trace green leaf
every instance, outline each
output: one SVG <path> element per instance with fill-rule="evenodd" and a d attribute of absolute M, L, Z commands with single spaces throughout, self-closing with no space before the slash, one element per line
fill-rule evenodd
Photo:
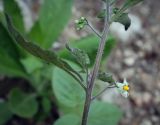
<path fill-rule="evenodd" d="M 69 75 L 65 72 L 59 68 L 56 67 L 53 72 L 52 83 L 52 88 L 55 95 L 59 103 L 69 108 L 73 108 L 78 107 L 83 104 L 85 96 L 85 93 L 82 87 Z"/>
<path fill-rule="evenodd" d="M 143 1 L 144 0 L 125 0 L 124 4 L 123 5 L 120 10 L 122 12 L 123 12 L 131 7 L 132 7 Z"/>
<path fill-rule="evenodd" d="M 12 56 L 14 58 L 20 58 L 18 51 L 18 50 L 12 39 L 9 35 L 7 31 L 3 25 L 4 24 L 0 23 L 0 38 L 1 40 L 0 45 L 1 49 L 6 50 L 6 52 L 7 54 Z"/>
<path fill-rule="evenodd" d="M 12 113 L 10 111 L 6 102 L 0 102 L 0 125 L 5 125 L 6 122 L 12 117 Z"/>
<path fill-rule="evenodd" d="M 40 20 L 39 18 L 41 28 L 43 33 L 45 37 L 43 45 L 43 47 L 48 48 L 52 46 L 53 41 L 57 40 L 57 39 L 67 23 L 70 18 L 71 14 L 71 10 L 73 2 L 73 0 L 67 0 L 67 3 L 66 0 L 57 0 L 59 1 L 53 0 L 45 0 L 41 8 L 40 13 Z"/>
<path fill-rule="evenodd" d="M 115 80 L 113 78 L 111 73 L 101 72 L 99 72 L 98 75 L 98 79 L 102 81 L 107 82 L 111 84 L 115 82 Z"/>
<path fill-rule="evenodd" d="M 38 59 L 32 56 L 29 56 L 21 60 L 22 63 L 29 74 L 33 73 L 34 71 L 43 67 L 43 63 Z"/>
<path fill-rule="evenodd" d="M 76 41 L 70 43 L 70 45 L 76 47 L 74 48 L 78 48 L 84 51 L 88 54 L 90 61 L 91 65 L 95 64 L 94 63 L 97 52 L 98 47 L 99 43 L 99 38 L 98 38 L 95 36 L 90 36 L 86 37 Z M 106 43 L 103 55 L 103 59 L 106 59 L 110 53 L 116 42 L 116 40 L 111 36 L 110 35 L 107 41 L 107 45 Z M 66 59 L 72 60 L 72 61 L 74 60 L 66 50 L 61 50 L 59 53 L 60 57 L 62 57 Z"/>
<path fill-rule="evenodd" d="M 77 116 L 73 114 L 69 114 L 65 115 L 58 119 L 53 125 L 80 125 L 80 118 Z"/>
<path fill-rule="evenodd" d="M 24 93 L 24 92 L 17 88 L 13 89 L 12 90 L 9 94 L 8 102 L 10 110 L 15 114 L 21 117 L 28 118 L 30 118 L 34 116 L 37 112 L 38 108 L 38 104 L 35 98 L 35 95 L 31 94 Z"/>
<path fill-rule="evenodd" d="M 30 40 L 35 42 L 36 43 L 41 46 L 44 47 L 46 43 L 44 41 L 44 33 L 43 35 L 42 30 L 38 21 L 33 25 L 33 26 L 31 30 L 28 34 L 28 36 Z"/>
<path fill-rule="evenodd" d="M 88 121 L 88 125 L 117 125 L 122 116 L 122 113 L 120 109 L 116 106 L 112 104 L 96 101 L 92 103 L 90 109 Z"/>
<path fill-rule="evenodd" d="M 6 15 L 6 20 L 8 29 L 11 35 L 20 46 L 31 54 L 44 60 L 49 63 L 51 63 L 64 70 L 71 75 L 78 81 L 81 81 L 82 79 L 80 75 L 66 62 L 57 56 L 53 51 L 45 50 L 41 48 L 35 44 L 31 42 L 26 41 L 20 33 L 14 28 L 8 15 Z"/>
<path fill-rule="evenodd" d="M 131 22 L 130 18 L 129 18 L 127 13 L 122 13 L 122 14 L 114 18 L 113 22 L 114 20 L 114 22 L 118 22 L 124 25 L 126 31 L 127 29 L 128 31 L 129 26 L 130 28 Z"/>
<path fill-rule="evenodd" d="M 22 68 L 11 56 L 7 55 L 5 50 L 2 50 L 0 47 L 0 74 L 6 75 L 12 77 L 16 77 L 14 76 L 19 77 L 27 78 L 27 75 L 23 72 Z"/>
<path fill-rule="evenodd" d="M 15 44 L 9 35 L 7 31 L 1 22 L 0 23 L 0 73 L 3 74 L 10 76 L 17 76 L 24 77 L 26 78 L 27 76 L 25 72 L 24 68 L 20 62 L 20 57 L 19 52 Z"/>
<path fill-rule="evenodd" d="M 112 104 L 102 102 L 98 101 L 94 101 L 91 105 L 88 118 L 88 124 L 86 125 L 117 125 L 119 121 L 122 117 L 122 113 L 120 109 L 116 106 Z M 59 120 L 58 119 L 54 125 L 80 125 L 81 121 L 81 115 L 75 114 L 68 114 L 70 115 L 66 115 L 62 116 Z"/>
<path fill-rule="evenodd" d="M 131 22 L 131 21 L 129 17 L 128 18 L 128 13 L 124 13 L 125 10 L 129 9 L 129 8 L 134 6 L 139 3 L 143 1 L 144 0 L 125 0 L 125 1 L 122 7 L 119 9 L 117 10 L 116 8 L 116 13 L 115 14 L 112 18 L 113 23 L 114 22 L 118 22 L 124 25 L 125 26 L 125 30 L 128 30 L 129 26 L 130 28 Z"/>
<path fill-rule="evenodd" d="M 45 113 L 49 113 L 52 107 L 51 102 L 47 97 L 43 97 L 42 99 L 42 103 L 41 101 L 43 109 Z"/>
<path fill-rule="evenodd" d="M 18 29 L 19 30 L 22 32 L 24 32 L 24 24 L 23 19 L 20 8 L 19 7 L 16 1 L 14 0 L 3 0 L 4 6 L 4 10 L 7 14 L 12 15 L 13 19 L 13 23 Z"/>
<path fill-rule="evenodd" d="M 74 57 L 76 60 L 84 70 L 85 69 L 88 67 L 86 66 L 90 64 L 90 60 L 87 53 L 84 51 L 76 48 L 72 48 L 68 45 L 66 45 L 66 47 Z"/>
<path fill-rule="evenodd" d="M 1 22 L 4 26 L 5 24 L 5 17 L 3 11 L 0 11 L 0 24 Z"/>

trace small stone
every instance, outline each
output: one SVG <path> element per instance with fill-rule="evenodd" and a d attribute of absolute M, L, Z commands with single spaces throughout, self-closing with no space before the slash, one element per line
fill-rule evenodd
<path fill-rule="evenodd" d="M 137 107 L 141 107 L 143 104 L 142 97 L 141 93 L 133 91 L 132 92 L 131 90 L 130 95 L 133 99 L 135 104 L 136 104 Z"/>
<path fill-rule="evenodd" d="M 146 119 L 144 119 L 140 125 L 152 125 L 152 122 L 150 120 Z"/>
<path fill-rule="evenodd" d="M 137 47 L 138 47 L 142 49 L 144 45 L 143 41 L 141 40 L 137 40 L 135 43 Z"/>
<path fill-rule="evenodd" d="M 143 5 L 145 6 L 142 6 L 140 11 L 143 15 L 148 16 L 150 12 L 150 7 Z"/>
<path fill-rule="evenodd" d="M 122 58 L 122 50 L 121 52 L 118 48 L 116 51 L 116 56 L 119 56 L 117 57 Z"/>
<path fill-rule="evenodd" d="M 152 116 L 151 119 L 153 122 L 158 123 L 160 119 L 158 119 L 160 118 L 156 116 Z"/>
<path fill-rule="evenodd" d="M 152 42 L 146 42 L 143 47 L 144 47 L 144 51 L 145 50 L 148 52 L 152 51 Z"/>
<path fill-rule="evenodd" d="M 124 59 L 124 63 L 128 66 L 133 66 L 135 63 L 136 59 L 132 57 L 129 57 Z"/>
<path fill-rule="evenodd" d="M 139 74 L 142 82 L 145 86 L 148 91 L 153 91 L 153 87 L 155 83 L 153 78 L 150 74 L 142 72 L 140 73 L 142 74 Z"/>
<path fill-rule="evenodd" d="M 154 99 L 155 103 L 158 103 L 156 104 L 160 103 L 160 92 L 159 91 L 155 91 L 155 98 Z"/>
<path fill-rule="evenodd" d="M 157 41 L 160 41 L 160 35 L 157 36 Z"/>
<path fill-rule="evenodd" d="M 134 52 L 130 49 L 125 49 L 124 52 L 124 56 L 127 57 L 134 56 Z"/>
<path fill-rule="evenodd" d="M 160 29 L 159 25 L 154 25 L 156 26 L 152 26 L 151 29 L 150 29 L 153 34 L 155 34 L 159 32 L 159 27 Z"/>
<path fill-rule="evenodd" d="M 134 68 L 129 68 L 125 70 L 124 70 L 121 75 L 122 75 L 123 78 L 130 78 L 134 75 L 135 71 Z"/>
<path fill-rule="evenodd" d="M 152 97 L 150 93 L 147 92 L 143 93 L 143 94 L 142 98 L 144 103 L 147 104 L 152 100 Z"/>
<path fill-rule="evenodd" d="M 141 59 L 142 58 L 145 56 L 145 53 L 143 52 L 139 52 L 138 55 Z"/>

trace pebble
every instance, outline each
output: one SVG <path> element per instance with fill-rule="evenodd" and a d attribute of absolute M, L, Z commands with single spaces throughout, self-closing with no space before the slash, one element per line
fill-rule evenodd
<path fill-rule="evenodd" d="M 122 58 L 122 51 L 121 51 L 118 49 L 117 49 L 115 54 L 116 54 L 117 57 Z"/>
<path fill-rule="evenodd" d="M 144 94 L 143 92 L 142 98 L 144 103 L 147 104 L 152 100 L 152 97 L 150 93 L 149 92 L 145 92 Z"/>
<path fill-rule="evenodd" d="M 160 120 L 160 118 L 157 116 L 152 116 L 151 119 L 154 123 L 158 123 Z"/>
<path fill-rule="evenodd" d="M 125 49 L 124 52 L 125 59 L 123 61 L 125 65 L 129 66 L 133 66 L 134 65 L 137 58 L 137 55 L 130 49 Z"/>
<path fill-rule="evenodd" d="M 124 59 L 124 64 L 126 64 L 128 66 L 133 66 L 135 63 L 136 59 L 132 57 L 129 57 Z"/>
<path fill-rule="evenodd" d="M 138 56 L 139 58 L 143 58 L 145 55 L 146 54 L 142 51 L 140 51 L 139 53 L 138 51 Z"/>
<path fill-rule="evenodd" d="M 152 99 L 152 95 L 148 92 L 141 93 L 132 91 L 131 94 L 130 94 L 135 102 L 135 105 L 136 103 L 137 107 L 141 107 L 145 104 L 149 104 L 150 103 Z"/>
<path fill-rule="evenodd" d="M 134 56 L 134 52 L 130 49 L 125 49 L 124 52 L 124 56 L 127 57 Z"/>
<path fill-rule="evenodd" d="M 148 52 L 152 51 L 152 41 L 150 42 L 145 43 L 143 47 L 144 47 L 144 51 L 145 50 Z"/>
<path fill-rule="evenodd" d="M 136 104 L 137 107 L 141 107 L 143 104 L 142 100 L 142 96 L 141 93 L 135 91 L 131 91 L 130 94 L 130 95 L 133 99 L 135 104 Z"/>
<path fill-rule="evenodd" d="M 160 33 L 159 32 L 159 28 L 160 30 L 159 24 L 157 25 L 155 25 L 150 28 L 151 32 L 154 34 Z"/>
<path fill-rule="evenodd" d="M 156 104 L 160 103 L 160 92 L 159 91 L 155 91 L 155 95 L 154 99 L 155 103 L 158 103 Z"/>
<path fill-rule="evenodd" d="M 142 49 L 144 45 L 143 41 L 142 40 L 138 40 L 134 43 L 141 49 Z"/>
<path fill-rule="evenodd" d="M 125 70 L 124 70 L 121 75 L 122 75 L 123 78 L 130 78 L 134 75 L 135 71 L 134 68 L 129 68 Z"/>
<path fill-rule="evenodd" d="M 144 119 L 140 125 L 153 125 L 151 121 L 147 119 Z"/>
<path fill-rule="evenodd" d="M 145 86 L 146 89 L 152 91 L 153 91 L 153 87 L 154 87 L 156 83 L 155 83 L 153 78 L 150 74 L 146 73 L 142 72 L 144 73 L 139 74 L 142 82 Z"/>
<path fill-rule="evenodd" d="M 143 15 L 148 16 L 150 12 L 150 7 L 146 6 L 142 6 L 140 10 L 140 11 Z"/>

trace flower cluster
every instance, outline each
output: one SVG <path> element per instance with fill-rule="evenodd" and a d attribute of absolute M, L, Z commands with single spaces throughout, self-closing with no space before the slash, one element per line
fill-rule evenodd
<path fill-rule="evenodd" d="M 76 28 L 78 30 L 80 30 L 84 28 L 85 26 L 86 24 L 87 26 L 87 21 L 85 17 L 81 17 L 79 20 L 75 20 Z"/>
<path fill-rule="evenodd" d="M 116 85 L 118 89 L 122 96 L 126 97 L 126 99 L 129 95 L 129 88 L 130 90 L 128 82 L 127 82 L 125 78 L 123 82 L 124 83 L 116 82 Z"/>

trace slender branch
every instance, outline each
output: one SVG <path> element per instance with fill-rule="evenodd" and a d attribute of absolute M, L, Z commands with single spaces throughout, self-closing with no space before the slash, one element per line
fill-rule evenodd
<path fill-rule="evenodd" d="M 81 86 L 86 92 L 86 88 L 87 90 L 86 86 L 81 82 L 83 81 L 80 80 L 73 74 L 67 70 L 64 70 L 71 75 Z"/>
<path fill-rule="evenodd" d="M 78 81 L 78 82 L 82 88 L 86 91 L 86 87 L 82 82 Z"/>
<path fill-rule="evenodd" d="M 114 84 L 113 86 L 109 86 L 105 87 L 102 91 L 97 94 L 96 96 L 92 97 L 91 101 L 92 99 L 92 101 L 103 94 L 107 89 L 111 88 L 115 88 L 116 86 Z"/>
<path fill-rule="evenodd" d="M 100 38 L 102 37 L 101 34 L 89 23 L 86 19 L 87 23 L 87 26 Z"/>
<path fill-rule="evenodd" d="M 78 82 L 85 91 L 86 91 L 86 86 L 80 81 L 78 81 Z"/>
<path fill-rule="evenodd" d="M 109 24 L 111 15 L 109 14 L 111 14 L 110 10 L 111 12 L 110 7 L 110 0 L 107 0 L 106 5 L 105 3 L 106 7 L 106 21 L 105 22 Z"/>
<path fill-rule="evenodd" d="M 98 52 L 97 53 L 95 62 L 93 70 L 91 74 L 91 79 L 89 74 L 89 78 L 88 78 L 89 80 L 87 84 L 86 97 L 84 107 L 82 119 L 82 121 L 81 125 L 87 125 L 88 116 L 89 112 L 90 104 L 91 106 L 92 96 L 92 92 L 94 87 L 94 83 L 97 76 L 100 65 L 101 59 L 103 54 L 104 48 L 106 42 L 107 36 L 109 32 L 109 28 L 110 14 L 109 8 L 110 4 L 109 5 L 109 0 L 107 0 L 106 4 L 105 2 L 106 6 L 105 22 L 105 23 L 103 32 L 100 43 L 98 48 Z"/>
<path fill-rule="evenodd" d="M 73 70 L 71 71 L 67 71 L 70 72 L 72 74 L 73 73 L 79 78 L 81 82 L 84 81 L 80 74 Z M 66 68 L 66 70 L 67 70 L 67 69 Z"/>
<path fill-rule="evenodd" d="M 86 78 L 86 83 L 88 83 L 89 74 L 89 70 L 87 66 L 86 71 L 86 75 L 87 73 Z"/>

